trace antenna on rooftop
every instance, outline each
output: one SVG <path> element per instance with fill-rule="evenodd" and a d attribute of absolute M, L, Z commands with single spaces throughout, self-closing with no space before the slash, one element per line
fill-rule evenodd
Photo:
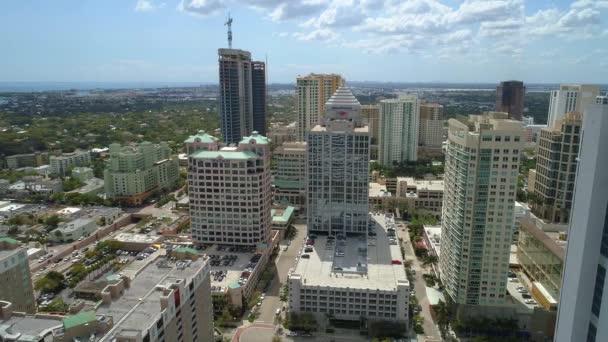
<path fill-rule="evenodd" d="M 232 46 L 232 31 L 231 27 L 233 20 L 229 13 L 228 12 L 228 17 L 226 22 L 223 24 L 228 27 L 228 45 L 231 50 Z"/>

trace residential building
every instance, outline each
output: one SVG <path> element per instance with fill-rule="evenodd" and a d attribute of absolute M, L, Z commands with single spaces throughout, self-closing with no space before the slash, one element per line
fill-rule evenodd
<path fill-rule="evenodd" d="M 311 313 L 321 320 L 325 320 L 329 316 L 338 320 L 357 321 L 365 320 L 368 326 L 388 321 L 399 326 L 404 335 L 408 328 L 408 310 L 410 294 L 410 286 L 401 261 L 402 257 L 398 243 L 390 243 L 387 234 L 387 221 L 383 215 L 370 215 L 370 222 L 374 225 L 377 235 L 375 239 L 368 242 L 364 233 L 361 237 L 351 236 L 334 238 L 322 235 L 316 238 L 314 246 L 307 250 L 303 246 L 295 266 L 289 274 L 287 282 L 289 287 L 289 311 L 295 313 Z"/>
<path fill-rule="evenodd" d="M 504 303 L 511 242 L 513 233 L 513 214 L 520 157 L 523 146 L 523 129 L 520 121 L 510 120 L 507 113 L 491 112 L 481 115 L 472 115 L 468 118 L 449 119 L 448 142 L 445 165 L 441 255 L 439 261 L 441 278 L 447 293 L 455 303 L 473 305 L 499 305 Z"/>
<path fill-rule="evenodd" d="M 538 143 L 538 138 L 541 130 L 548 127 L 547 125 L 526 125 L 528 126 L 524 126 L 524 132 L 525 142 L 530 143 Z"/>
<path fill-rule="evenodd" d="M 581 135 L 582 117 L 580 113 L 567 113 L 553 127 L 542 129 L 538 143 L 534 188 L 534 194 L 541 202 L 532 204 L 534 213 L 544 219 L 556 223 L 568 223 L 574 192 L 574 186 Z"/>
<path fill-rule="evenodd" d="M 5 157 L 7 168 L 12 169 L 16 169 L 26 167 L 36 167 L 50 163 L 49 162 L 49 152 L 37 152 L 39 151 L 33 153 L 12 155 Z"/>
<path fill-rule="evenodd" d="M 564 84 L 557 90 L 551 91 L 550 96 L 548 119 L 547 126 L 552 127 L 564 117 L 566 113 L 573 112 L 583 113 L 586 106 L 595 102 L 597 97 L 599 94 L 599 86 L 595 85 L 582 84 L 582 85 Z"/>
<path fill-rule="evenodd" d="M 270 242 L 272 220 L 271 215 L 272 195 L 271 182 L 269 140 L 253 131 L 251 136 L 243 137 L 238 146 L 219 147 L 215 142 L 208 143 L 207 147 L 189 155 L 188 186 L 190 201 L 190 211 L 193 242 L 197 244 L 223 244 L 249 246 Z"/>
<path fill-rule="evenodd" d="M 395 196 L 398 198 L 404 198 L 407 204 L 408 209 L 412 209 L 419 212 L 430 213 L 440 220 L 442 211 L 442 206 L 444 194 L 444 180 L 417 180 L 411 177 L 396 177 L 397 183 Z"/>
<path fill-rule="evenodd" d="M 418 134 L 420 115 L 420 103 L 416 95 L 406 95 L 396 99 L 388 99 L 380 101 L 379 140 L 379 146 L 378 151 L 380 164 L 388 166 L 392 166 L 395 163 L 413 161 L 417 161 L 418 138 Z"/>
<path fill-rule="evenodd" d="M 323 232 L 331 234 L 342 233 L 363 233 L 367 232 L 368 214 L 368 189 L 370 137 L 368 127 L 363 125 L 360 115 L 360 104 L 349 89 L 341 86 L 325 105 L 325 114 L 320 125 L 315 126 L 307 135 L 307 203 L 308 230 L 312 232 Z"/>
<path fill-rule="evenodd" d="M 165 142 L 158 144 L 153 144 L 149 142 L 143 142 L 136 145 L 122 146 L 118 144 L 110 144 L 109 160 L 104 171 L 104 183 L 106 196 L 120 201 L 130 205 L 141 205 L 155 190 L 169 189 L 177 182 L 179 175 L 179 167 L 177 159 L 171 157 L 171 150 Z"/>
<path fill-rule="evenodd" d="M 564 234 L 544 232 L 541 228 L 536 226 L 535 221 L 529 218 L 522 218 L 517 246 L 517 257 L 523 271 L 533 281 L 532 293 L 542 307 L 548 310 L 553 311 L 557 310 L 558 299 L 559 300 L 565 255 L 566 241 L 559 239 Z"/>
<path fill-rule="evenodd" d="M 50 161 L 51 173 L 62 177 L 67 175 L 71 168 L 78 166 L 86 165 L 91 163 L 91 156 L 89 151 L 77 150 L 70 153 L 64 153 L 58 156 L 51 156 L 49 160 Z"/>
<path fill-rule="evenodd" d="M 286 142 L 274 150 L 273 157 L 275 167 L 273 184 L 274 190 L 274 201 L 283 204 L 288 204 L 302 208 L 305 207 L 306 197 L 306 142 Z"/>
<path fill-rule="evenodd" d="M 219 107 L 222 136 L 226 144 L 237 143 L 242 136 L 247 136 L 255 130 L 253 125 L 260 127 L 265 131 L 266 101 L 265 66 L 263 62 L 252 62 L 250 52 L 242 50 L 220 48 L 218 52 L 219 72 Z"/>
<path fill-rule="evenodd" d="M 296 82 L 296 111 L 298 115 L 298 120 L 297 141 L 306 141 L 306 134 L 314 127 L 320 123 L 321 117 L 325 111 L 325 104 L 338 88 L 344 84 L 344 80 L 340 75 L 332 74 L 310 74 L 306 76 L 298 76 Z"/>
<path fill-rule="evenodd" d="M 361 105 L 361 115 L 363 119 L 364 124 L 367 124 L 369 128 L 371 140 L 370 153 L 370 160 L 378 160 L 378 144 L 380 109 L 379 105 L 375 105 Z"/>
<path fill-rule="evenodd" d="M 504 112 L 508 113 L 510 119 L 521 121 L 523 117 L 524 107 L 525 87 L 523 82 L 519 81 L 502 81 L 497 87 L 496 91 L 497 95 L 496 106 L 495 110 L 499 112 Z"/>
<path fill-rule="evenodd" d="M 30 271 L 27 254 L 27 249 L 18 241 L 8 237 L 2 237 L 0 240 L 0 280 L 0 301 L 11 302 L 13 310 L 31 314 L 36 312 L 36 302 L 32 285 Z"/>
<path fill-rule="evenodd" d="M 268 137 L 274 146 L 281 146 L 284 142 L 297 141 L 297 122 L 293 122 L 286 125 L 278 123 L 272 123 L 268 131 Z"/>
<path fill-rule="evenodd" d="M 439 104 L 429 103 L 422 103 L 420 106 L 420 112 L 418 145 L 419 155 L 427 155 L 429 156 L 442 155 L 443 133 L 444 123 L 443 106 Z"/>
<path fill-rule="evenodd" d="M 56 229 L 50 231 L 48 239 L 52 241 L 59 242 L 69 242 L 76 241 L 82 237 L 86 237 L 90 235 L 96 231 L 98 227 L 95 219 L 89 218 L 79 218 L 69 222 L 60 222 Z"/>
<path fill-rule="evenodd" d="M 560 342 L 579 341 L 598 342 L 608 340 L 608 305 L 604 295 L 608 293 L 608 283 L 606 279 L 606 270 L 608 263 L 608 190 L 608 176 L 606 172 L 608 165 L 608 105 L 594 104 L 585 107 L 582 140 L 577 172 L 573 205 L 571 216 L 559 307 L 555 341 Z"/>

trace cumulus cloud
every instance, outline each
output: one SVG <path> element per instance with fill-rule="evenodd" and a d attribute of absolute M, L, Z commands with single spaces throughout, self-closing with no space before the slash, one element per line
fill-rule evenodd
<path fill-rule="evenodd" d="M 151 0 L 138 0 L 136 4 L 135 11 L 140 12 L 146 12 L 151 11 L 157 8 L 153 1 Z"/>
<path fill-rule="evenodd" d="M 181 0 L 178 6 L 178 10 L 192 15 L 203 16 L 211 15 L 216 13 L 220 10 L 225 7 L 224 0 Z"/>
<path fill-rule="evenodd" d="M 326 42 L 333 41 L 338 37 L 337 33 L 331 30 L 326 28 L 317 29 L 307 33 L 299 32 L 294 33 L 293 36 L 299 40 L 308 41 L 322 41 Z"/>

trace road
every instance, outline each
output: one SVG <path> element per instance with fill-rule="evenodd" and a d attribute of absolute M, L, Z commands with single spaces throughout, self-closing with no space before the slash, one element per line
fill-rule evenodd
<path fill-rule="evenodd" d="M 423 326 L 425 334 L 427 337 L 436 339 L 440 341 L 440 333 L 437 326 L 432 319 L 430 311 L 429 302 L 426 296 L 426 285 L 422 276 L 426 271 L 416 257 L 412 246 L 410 240 L 409 234 L 400 227 L 397 231 L 398 237 L 403 239 L 402 244 L 405 250 L 405 260 L 412 260 L 411 269 L 416 271 L 414 283 L 414 288 L 419 304 L 422 308 L 422 313 L 421 313 L 425 320 Z"/>
<path fill-rule="evenodd" d="M 297 233 L 287 251 L 283 251 L 287 241 L 282 241 L 280 244 L 280 253 L 275 259 L 276 272 L 270 288 L 259 310 L 259 318 L 255 321 L 273 324 L 275 320 L 276 309 L 281 308 L 282 304 L 280 301 L 280 291 L 282 286 L 286 283 L 289 269 L 295 266 L 295 258 L 306 234 L 306 223 L 295 223 L 294 226 L 296 227 Z"/>

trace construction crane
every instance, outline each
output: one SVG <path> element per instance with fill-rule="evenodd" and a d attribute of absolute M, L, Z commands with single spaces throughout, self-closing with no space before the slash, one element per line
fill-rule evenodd
<path fill-rule="evenodd" d="M 228 18 L 224 25 L 228 27 L 228 43 L 230 50 L 232 47 L 232 30 L 231 28 L 233 20 L 230 15 L 230 13 L 228 13 Z"/>

